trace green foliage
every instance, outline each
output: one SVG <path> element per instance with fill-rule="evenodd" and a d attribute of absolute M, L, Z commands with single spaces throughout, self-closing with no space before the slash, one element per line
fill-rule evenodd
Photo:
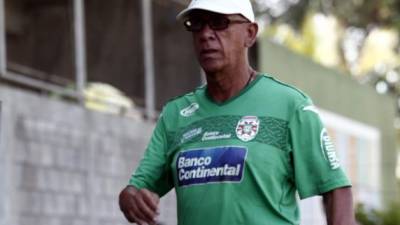
<path fill-rule="evenodd" d="M 300 0 L 295 4 L 291 4 L 287 3 L 287 8 L 284 12 L 277 16 L 272 15 L 270 9 L 261 8 L 261 11 L 257 11 L 257 15 L 267 14 L 273 22 L 290 24 L 296 28 L 300 28 L 301 24 L 308 12 L 312 11 L 335 15 L 347 26 L 352 26 L 366 28 L 370 25 L 375 25 L 389 27 L 395 27 L 400 30 L 400 0 Z M 253 0 L 257 7 L 262 0 Z M 280 2 L 288 2 L 288 0 L 283 0 Z"/>
<path fill-rule="evenodd" d="M 383 224 L 386 225 L 399 225 L 400 223 L 400 204 L 398 203 L 394 204 L 393 204 L 388 210 L 384 212 L 382 216 Z"/>
<path fill-rule="evenodd" d="M 332 10 L 340 19 L 349 25 L 360 27 L 366 27 L 371 24 L 383 26 L 396 26 L 396 21 L 400 14 L 400 8 L 399 1 L 389 0 L 377 0 L 373 1 L 365 0 L 336 0 L 334 6 L 333 4 Z"/>
<path fill-rule="evenodd" d="M 367 211 L 364 206 L 365 205 L 359 204 L 356 207 L 355 216 L 358 223 L 360 223 L 360 225 L 377 225 L 378 223 L 376 216 L 376 211 L 374 210 Z"/>
<path fill-rule="evenodd" d="M 373 210 L 375 209 L 367 210 L 362 204 L 358 204 L 356 208 L 356 218 L 357 222 L 361 225 L 399 225 L 400 223 L 400 203 L 394 203 L 391 205 L 385 210 L 379 211 L 381 210 Z"/>

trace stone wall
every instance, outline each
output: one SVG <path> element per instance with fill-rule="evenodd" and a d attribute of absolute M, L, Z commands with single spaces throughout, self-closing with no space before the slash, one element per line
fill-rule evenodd
<path fill-rule="evenodd" d="M 130 119 L 88 111 L 78 105 L 67 103 L 54 99 L 50 99 L 0 85 L 0 98 L 2 102 L 0 152 L 0 175 L 3 179 L 0 183 L 0 225 L 120 225 L 127 224 L 119 210 L 118 203 L 118 193 L 126 185 L 131 173 L 136 166 L 142 155 L 155 124 L 142 121 L 134 121 Z M 160 221 L 164 224 L 176 224 L 176 217 L 174 197 L 173 193 L 162 200 Z"/>

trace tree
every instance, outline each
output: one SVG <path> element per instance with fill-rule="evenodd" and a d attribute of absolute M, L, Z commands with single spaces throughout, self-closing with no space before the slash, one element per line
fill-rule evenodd
<path fill-rule="evenodd" d="M 400 203 L 394 203 L 391 205 L 385 210 L 381 211 L 372 209 L 368 210 L 362 205 L 358 204 L 356 208 L 356 219 L 360 224 L 361 225 L 399 225 L 400 223 Z"/>
<path fill-rule="evenodd" d="M 325 14 L 331 13 L 335 15 L 348 26 L 362 27 L 366 28 L 372 24 L 380 26 L 388 26 L 395 27 L 400 31 L 400 1 L 396 0 L 324 0 L 283 0 L 279 1 L 263 0 L 253 0 L 256 10 L 257 15 L 265 15 L 269 17 L 271 21 L 275 22 L 277 21 L 291 24 L 298 28 L 301 23 L 309 11 L 321 12 Z"/>

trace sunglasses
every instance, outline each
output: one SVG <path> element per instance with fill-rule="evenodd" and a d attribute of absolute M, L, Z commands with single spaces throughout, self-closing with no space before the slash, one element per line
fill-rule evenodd
<path fill-rule="evenodd" d="M 213 30 L 223 30 L 228 28 L 230 24 L 235 24 L 250 23 L 250 21 L 242 20 L 233 20 L 228 18 L 224 16 L 211 16 L 207 19 L 199 18 L 194 17 L 190 18 L 185 21 L 184 22 L 184 27 L 185 25 L 187 31 L 194 32 L 198 32 L 202 30 L 206 24 Z"/>

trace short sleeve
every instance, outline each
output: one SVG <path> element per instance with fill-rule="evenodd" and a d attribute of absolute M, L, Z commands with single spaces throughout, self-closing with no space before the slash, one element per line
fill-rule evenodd
<path fill-rule="evenodd" d="M 150 190 L 156 193 L 161 197 L 173 188 L 173 183 L 170 171 L 168 166 L 168 162 L 166 152 L 168 148 L 167 133 L 164 122 L 164 117 L 161 115 L 158 121 L 154 130 L 151 138 L 146 150 L 144 156 L 141 160 L 138 167 L 131 177 L 129 184 L 134 186 L 139 189 L 145 188 Z"/>
<path fill-rule="evenodd" d="M 301 199 L 321 194 L 340 187 L 345 187 L 351 185 L 343 171 L 338 160 L 333 143 L 331 141 L 326 129 L 321 121 L 316 107 L 312 105 L 311 101 L 308 100 L 298 106 L 295 111 L 289 122 L 290 142 L 292 150 L 293 163 L 295 184 Z"/>

